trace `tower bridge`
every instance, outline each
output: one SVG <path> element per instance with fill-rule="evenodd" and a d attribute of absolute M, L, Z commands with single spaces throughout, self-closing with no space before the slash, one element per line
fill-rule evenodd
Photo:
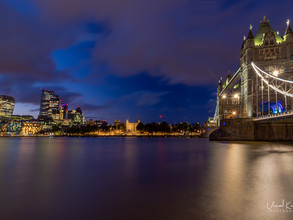
<path fill-rule="evenodd" d="M 283 137 L 288 130 L 288 123 L 291 123 L 290 131 L 292 135 L 291 139 L 293 140 L 293 32 L 290 26 L 290 21 L 287 20 L 286 30 L 283 36 L 272 28 L 268 20 L 263 18 L 255 35 L 253 33 L 251 24 L 247 35 L 243 39 L 240 54 L 240 67 L 234 74 L 228 73 L 225 79 L 220 79 L 218 84 L 217 95 L 217 105 L 214 118 L 222 131 L 221 135 L 218 130 L 210 136 L 226 136 L 232 129 L 234 133 L 238 133 L 240 136 L 247 137 L 242 139 L 262 139 L 260 135 L 264 135 L 260 130 L 256 132 L 257 128 L 261 125 L 262 131 L 266 129 L 275 130 L 278 123 L 278 127 L 282 127 L 282 134 L 277 135 L 276 139 Z M 245 127 L 251 130 L 243 129 Z"/>
<path fill-rule="evenodd" d="M 236 118 L 252 118 L 256 120 L 261 120 L 261 118 L 272 118 L 281 113 L 288 112 L 293 109 L 293 33 L 288 19 L 284 36 L 280 36 L 279 32 L 274 30 L 270 25 L 269 21 L 264 18 L 260 23 L 260 25 L 254 37 L 251 25 L 247 37 L 244 37 L 241 49 L 240 63 L 240 67 L 234 74 L 228 73 L 225 80 L 221 79 L 219 80 L 217 96 L 217 110 L 215 114 L 215 118 L 220 124 L 220 120 Z"/>

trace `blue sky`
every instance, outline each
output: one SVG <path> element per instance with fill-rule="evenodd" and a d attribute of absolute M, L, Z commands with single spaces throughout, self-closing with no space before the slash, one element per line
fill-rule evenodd
<path fill-rule="evenodd" d="M 166 0 L 158 1 L 126 0 L 122 2 L 117 0 L 100 1 L 88 0 L 73 2 L 69 0 L 0 0 L 0 58 L 0 93 L 16 97 L 15 114 L 32 114 L 37 118 L 41 92 L 40 88 L 54 90 L 72 110 L 80 106 L 88 118 L 103 119 L 113 122 L 116 118 L 124 121 L 127 117 L 132 121 L 139 119 L 146 123 L 154 121 L 167 121 L 171 123 L 183 121 L 196 122 L 204 122 L 209 116 L 213 116 L 215 108 L 217 83 L 220 77 L 225 75 L 229 70 L 234 71 L 238 68 L 243 35 L 247 35 L 250 23 L 254 27 L 252 32 L 256 33 L 259 22 L 265 14 L 272 26 L 282 34 L 285 30 L 287 18 L 293 19 L 291 11 L 293 4 L 289 1 L 216 1 Z"/>

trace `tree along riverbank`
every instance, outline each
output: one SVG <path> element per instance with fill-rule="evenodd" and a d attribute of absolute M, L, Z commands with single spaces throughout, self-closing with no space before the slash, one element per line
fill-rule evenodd
<path fill-rule="evenodd" d="M 196 138 L 201 137 L 200 133 L 190 132 L 191 133 L 184 132 L 186 133 L 179 133 L 177 132 L 171 133 L 155 132 L 157 133 L 139 132 L 116 132 L 118 131 L 112 132 L 114 131 L 105 132 L 97 131 L 99 132 L 83 133 L 57 133 L 59 132 L 53 133 L 39 134 L 29 135 L 13 134 L 9 134 L 1 135 L 1 137 L 189 137 L 187 138 L 192 137 Z"/>

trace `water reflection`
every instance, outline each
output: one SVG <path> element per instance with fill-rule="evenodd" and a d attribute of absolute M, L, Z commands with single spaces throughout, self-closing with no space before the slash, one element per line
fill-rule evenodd
<path fill-rule="evenodd" d="M 293 148 L 291 143 L 257 143 L 247 142 L 231 143 L 209 142 L 204 139 L 150 138 L 57 138 L 53 139 L 43 138 L 0 138 L 0 219 L 21 219 L 26 216 L 30 219 L 142 219 L 142 212 L 144 219 L 239 219 L 243 217 L 247 219 L 292 219 L 293 213 L 270 212 L 267 208 L 267 202 L 275 201 L 279 203 L 283 200 L 292 201 L 293 185 L 293 169 L 291 165 L 293 161 Z"/>
<path fill-rule="evenodd" d="M 247 153 L 244 149 L 244 147 L 238 144 L 233 144 L 233 143 L 228 146 L 223 164 L 223 172 L 219 172 L 223 174 L 223 181 L 224 181 L 220 190 L 220 195 L 222 195 L 221 202 L 224 207 L 229 207 L 230 203 L 234 205 L 230 208 L 237 208 L 242 206 L 241 201 L 243 200 L 242 196 L 245 195 L 246 186 L 245 183 L 247 164 L 247 157 L 246 153 Z"/>

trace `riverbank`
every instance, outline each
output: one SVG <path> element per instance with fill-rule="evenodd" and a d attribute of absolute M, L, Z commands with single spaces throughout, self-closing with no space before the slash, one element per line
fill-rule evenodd
<path fill-rule="evenodd" d="M 60 134 L 57 133 L 52 135 L 48 134 L 34 134 L 30 135 L 12 134 L 1 135 L 0 137 L 166 137 L 164 138 L 171 137 L 194 138 L 202 138 L 204 137 L 197 133 L 196 134 L 190 133 L 191 134 L 181 133 L 144 133 L 134 132 L 124 133 L 104 132 L 100 132 L 96 133 L 78 134 L 68 134 L 64 133 Z"/>
<path fill-rule="evenodd" d="M 256 122 L 251 119 L 239 118 L 237 119 L 229 119 L 221 120 L 220 127 L 212 133 L 209 137 L 210 140 L 215 141 L 293 141 L 293 119 L 287 119 L 272 121 L 266 121 Z"/>

